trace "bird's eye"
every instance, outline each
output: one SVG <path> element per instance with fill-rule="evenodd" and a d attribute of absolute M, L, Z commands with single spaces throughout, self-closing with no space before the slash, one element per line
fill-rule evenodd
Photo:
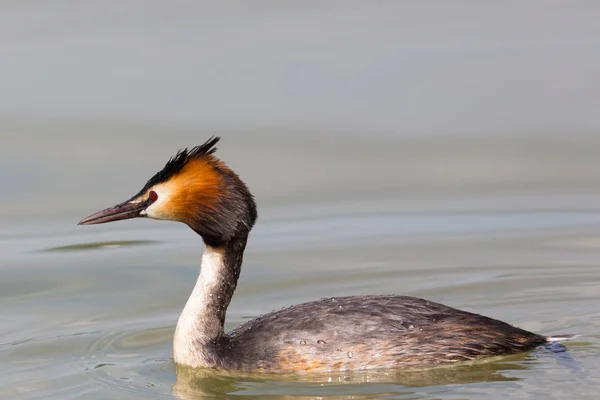
<path fill-rule="evenodd" d="M 158 199 L 158 194 L 154 191 L 150 191 L 149 194 L 149 199 L 154 202 L 155 201 Z"/>

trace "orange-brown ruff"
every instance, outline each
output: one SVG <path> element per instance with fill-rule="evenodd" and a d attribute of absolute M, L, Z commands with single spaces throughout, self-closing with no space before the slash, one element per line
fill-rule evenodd
<path fill-rule="evenodd" d="M 189 222 L 194 221 L 197 216 L 196 214 L 199 210 L 203 213 L 213 213 L 218 211 L 218 202 L 220 198 L 228 195 L 222 191 L 221 178 L 215 171 L 214 164 L 219 165 L 224 169 L 220 162 L 206 158 L 203 159 L 194 159 L 189 161 L 178 174 L 174 175 L 168 182 L 168 186 L 173 187 L 173 194 L 163 208 L 164 212 L 163 216 L 167 219 Z M 147 192 L 142 197 L 147 196 Z M 162 185 L 167 186 L 164 182 Z"/>
<path fill-rule="evenodd" d="M 177 153 L 164 168 L 150 179 L 140 192 L 127 201 L 93 214 L 81 221 L 82 226 L 138 217 L 144 217 L 184 222 L 203 238 L 205 246 L 199 278 L 179 319 L 174 336 L 173 354 L 175 363 L 191 367 L 236 371 L 278 373 L 307 373 L 392 368 L 419 368 L 523 352 L 548 342 L 549 338 L 520 329 L 503 322 L 414 297 L 385 295 L 340 297 L 305 303 L 262 316 L 229 333 L 224 333 L 225 314 L 238 281 L 247 239 L 257 217 L 254 199 L 241 179 L 213 155 L 218 138 L 212 138 L 203 145 Z"/>

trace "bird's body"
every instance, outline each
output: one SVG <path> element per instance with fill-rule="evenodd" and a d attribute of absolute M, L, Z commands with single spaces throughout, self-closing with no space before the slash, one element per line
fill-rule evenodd
<path fill-rule="evenodd" d="M 381 369 L 414 368 L 474 360 L 487 356 L 520 353 L 546 342 L 545 338 L 499 321 L 451 308 L 444 305 L 413 297 L 375 295 L 332 298 L 301 304 L 267 314 L 251 321 L 223 337 L 223 342 L 214 348 L 215 354 L 207 364 L 218 369 L 273 373 L 316 373 Z"/>
<path fill-rule="evenodd" d="M 257 217 L 255 204 L 251 194 L 239 177 L 213 156 L 217 137 L 189 151 L 181 151 L 130 200 L 87 217 L 79 224 L 94 224 L 135 217 L 175 220 L 186 223 L 203 238 L 206 246 L 198 280 L 178 321 L 174 337 L 173 358 L 177 364 L 197 368 L 210 368 L 220 370 L 271 373 L 310 373 L 397 368 L 420 368 L 524 352 L 547 342 L 548 338 L 515 327 L 500 321 L 418 298 L 392 295 L 340 297 L 313 301 L 270 313 L 248 322 L 229 334 L 223 330 L 227 308 L 237 285 L 248 235 Z"/>

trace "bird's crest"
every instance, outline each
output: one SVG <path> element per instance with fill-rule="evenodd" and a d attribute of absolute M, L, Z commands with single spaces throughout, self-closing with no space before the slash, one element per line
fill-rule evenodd
<path fill-rule="evenodd" d="M 154 186 L 168 181 L 182 170 L 191 160 L 198 159 L 211 155 L 218 149 L 215 146 L 221 138 L 218 136 L 213 136 L 203 144 L 189 149 L 185 148 L 177 152 L 175 156 L 171 157 L 162 170 L 158 172 L 151 178 L 147 182 L 140 192 L 131 198 L 135 198 L 144 193 L 150 188 Z"/>

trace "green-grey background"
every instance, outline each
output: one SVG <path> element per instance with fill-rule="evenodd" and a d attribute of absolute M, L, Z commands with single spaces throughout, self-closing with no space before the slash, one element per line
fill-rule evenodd
<path fill-rule="evenodd" d="M 433 399 L 568 398 L 596 399 L 600 390 L 600 44 L 600 6 L 597 2 L 523 1 L 368 1 L 294 2 L 268 1 L 40 1 L 0 2 L 0 398 L 15 399 L 121 399 L 230 397 L 241 396 Z M 131 197 L 178 148 L 199 144 L 215 133 L 223 136 L 218 154 L 248 182 L 260 205 L 260 220 L 251 237 L 241 281 L 228 314 L 228 329 L 271 309 L 327 296 L 369 293 L 395 293 L 419 296 L 501 319 L 543 334 L 575 333 L 582 336 L 567 344 L 573 362 L 543 351 L 477 365 L 418 373 L 335 375 L 301 380 L 177 375 L 171 360 L 171 334 L 197 274 L 202 246 L 200 239 L 183 225 L 152 221 L 130 221 L 94 227 L 75 227 L 83 216 Z"/>

